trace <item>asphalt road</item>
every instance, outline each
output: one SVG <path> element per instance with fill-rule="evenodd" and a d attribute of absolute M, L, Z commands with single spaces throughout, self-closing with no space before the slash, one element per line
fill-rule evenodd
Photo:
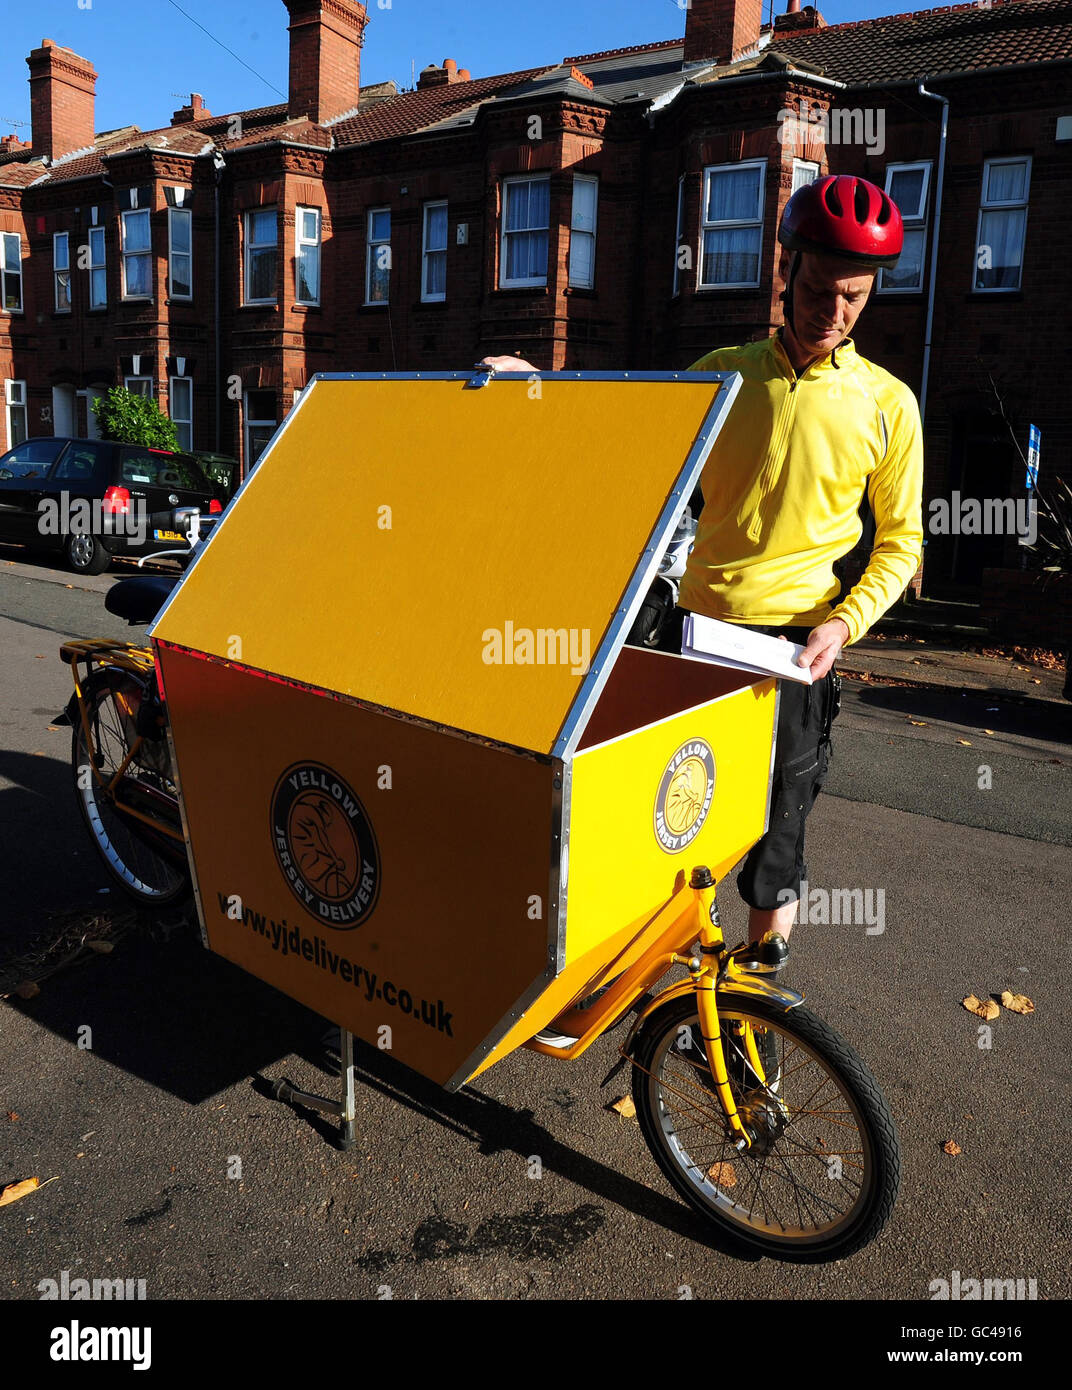
<path fill-rule="evenodd" d="M 35 1000 L 0 1002 L 0 1184 L 33 1175 L 59 1180 L 0 1212 L 0 1270 L 8 1298 L 33 1299 L 43 1278 L 145 1278 L 150 1298 L 349 1298 L 614 1299 L 743 1298 L 927 1300 L 936 1278 L 1035 1278 L 1040 1299 L 1068 1297 L 1069 1079 L 1064 930 L 1072 887 L 1072 753 L 1064 711 L 998 706 L 940 692 L 847 688 L 830 779 L 809 823 L 809 883 L 882 889 L 885 927 L 801 925 L 785 983 L 854 1044 L 881 1082 L 899 1126 L 905 1175 L 891 1225 L 876 1243 L 843 1263 L 816 1267 L 753 1259 L 710 1235 L 661 1179 L 635 1123 L 604 1107 L 624 1092 L 623 1077 L 599 1091 L 616 1055 L 618 1032 L 571 1065 L 519 1051 L 455 1096 L 422 1081 L 381 1053 L 359 1050 L 358 1149 L 344 1155 L 325 1142 L 326 1126 L 269 1098 L 268 1085 L 279 1076 L 312 1090 L 333 1090 L 320 1045 L 324 1021 L 203 949 L 191 930 L 125 937 L 114 953 L 50 978 Z M 62 636 L 116 635 L 101 599 L 110 580 L 81 581 L 0 553 L 0 829 L 4 842 L 0 889 L 6 949 L 42 930 L 50 914 L 115 904 L 78 817 L 69 785 L 69 731 L 49 732 L 48 719 L 67 703 L 69 676 L 56 654 Z M 1031 995 L 1037 1011 L 1026 1018 L 1002 1011 L 987 1050 L 960 999 L 1009 989 Z M 730 884 L 722 895 L 728 937 L 743 937 L 745 913 Z M 77 1045 L 88 1024 L 93 1047 Z"/>

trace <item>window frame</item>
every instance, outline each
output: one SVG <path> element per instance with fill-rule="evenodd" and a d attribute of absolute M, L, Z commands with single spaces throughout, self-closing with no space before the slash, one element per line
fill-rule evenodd
<path fill-rule="evenodd" d="M 1032 155 L 1012 155 L 1008 156 L 995 156 L 984 160 L 981 180 L 979 205 L 971 275 L 971 291 L 976 294 L 1005 294 L 1021 292 L 1026 251 L 1026 232 L 1030 195 L 1032 168 Z M 1021 209 L 1023 213 L 1021 244 L 1021 257 L 1017 270 L 1016 284 L 1003 286 L 982 286 L 977 284 L 980 239 L 983 217 L 988 211 L 1015 211 Z M 985 198 L 989 182 L 990 169 L 996 165 L 1023 164 L 1025 168 L 1024 192 L 1022 200 L 991 201 Z"/>
<path fill-rule="evenodd" d="M 394 228 L 392 209 L 388 204 L 367 208 L 366 219 L 366 262 L 364 307 L 380 307 L 389 306 L 391 293 L 391 279 L 393 268 L 393 254 L 390 250 Z M 385 245 L 389 248 L 389 263 L 386 273 L 387 278 L 386 295 L 383 299 L 372 299 L 371 295 L 374 249 Z M 373 239 L 373 217 L 386 212 L 389 220 L 389 230 L 386 238 Z"/>
<path fill-rule="evenodd" d="M 192 209 L 185 207 L 168 207 L 168 299 L 180 302 L 191 302 L 194 297 L 192 216 Z M 178 293 L 174 287 L 174 266 L 177 257 L 183 257 L 189 262 L 188 275 L 189 293 Z M 176 252 L 174 248 L 173 227 L 178 216 L 186 219 L 189 250 Z"/>
<path fill-rule="evenodd" d="M 155 401 L 156 397 L 155 386 L 155 377 L 142 373 L 136 375 L 124 375 L 124 388 L 134 393 Z M 148 383 L 149 391 L 135 391 L 131 383 Z"/>
<path fill-rule="evenodd" d="M 106 268 L 107 264 L 105 227 L 101 224 L 93 224 L 88 229 L 89 265 L 89 311 L 107 308 L 108 301 Z M 94 296 L 94 277 L 99 273 L 103 276 L 103 297 L 98 303 Z M 99 263 L 94 258 L 94 238 L 96 233 L 99 237 L 101 256 Z"/>
<path fill-rule="evenodd" d="M 764 157 L 705 166 L 703 170 L 702 194 L 700 212 L 700 239 L 697 275 L 697 290 L 756 289 L 760 287 L 763 270 L 763 239 L 765 184 L 768 162 Z M 755 228 L 758 238 L 756 279 L 747 281 L 708 282 L 704 280 L 704 267 L 707 257 L 707 235 L 709 231 L 728 230 L 737 227 Z M 712 176 L 721 172 L 736 171 L 752 167 L 760 171 L 757 187 L 757 217 L 744 219 L 721 219 L 709 221 L 707 217 Z"/>
<path fill-rule="evenodd" d="M 570 237 L 567 257 L 567 283 L 570 288 L 595 291 L 596 282 L 596 261 L 599 215 L 600 180 L 598 175 L 586 174 L 574 174 L 571 192 Z M 575 226 L 576 210 L 576 192 L 578 183 L 594 184 L 595 188 L 595 198 L 592 230 L 579 229 Z M 573 253 L 574 237 L 578 234 L 585 237 L 590 237 L 592 245 L 591 262 L 591 277 L 590 284 L 574 280 L 573 265 Z"/>
<path fill-rule="evenodd" d="M 153 263 L 151 209 L 147 208 L 123 209 L 120 214 L 121 282 L 121 299 L 125 301 L 148 302 L 153 301 Z M 129 260 L 145 257 L 149 266 L 149 292 L 142 294 L 132 294 L 128 292 L 128 278 L 127 269 Z M 146 218 L 148 229 L 148 249 L 127 251 L 127 219 L 142 216 Z"/>
<path fill-rule="evenodd" d="M 802 187 L 817 180 L 821 175 L 821 162 L 794 157 L 792 163 L 792 179 L 791 196 Z M 815 170 L 814 175 L 802 183 L 797 184 L 797 175 L 806 168 Z"/>
<path fill-rule="evenodd" d="M 502 180 L 502 201 L 500 241 L 499 289 L 546 288 L 549 281 L 548 266 L 550 262 L 550 237 L 551 221 L 550 174 L 544 173 L 504 176 Z M 507 214 L 510 189 L 523 183 L 532 183 L 538 181 L 546 182 L 548 186 L 548 222 L 546 227 L 529 227 L 507 231 Z M 506 273 L 508 261 L 508 237 L 528 234 L 545 230 L 548 238 L 548 254 L 543 275 L 539 277 L 508 279 Z"/>
<path fill-rule="evenodd" d="M 29 438 L 28 423 L 27 384 L 25 379 L 7 378 L 4 382 L 4 414 L 7 449 L 15 448 Z M 17 409 L 22 411 L 23 429 L 22 439 L 13 439 L 12 424 L 13 412 Z M 15 387 L 21 388 L 20 399 L 16 401 L 12 399 L 15 394 Z"/>
<path fill-rule="evenodd" d="M 54 312 L 58 314 L 68 314 L 72 312 L 72 298 L 69 231 L 58 231 L 53 233 L 53 270 Z M 58 252 L 62 244 L 65 263 L 62 267 L 58 263 Z M 64 282 L 66 287 L 66 304 L 61 304 L 61 286 Z"/>
<path fill-rule="evenodd" d="M 273 204 L 244 210 L 243 216 L 243 267 L 242 304 L 246 306 L 272 306 L 278 304 L 279 243 L 278 207 Z M 270 246 L 275 258 L 272 281 L 273 291 L 270 297 L 254 298 L 250 295 L 251 276 L 251 260 L 253 252 L 267 250 Z M 274 217 L 274 237 L 272 241 L 256 242 L 252 240 L 251 228 L 255 217 L 264 213 L 272 213 Z"/>
<path fill-rule="evenodd" d="M 260 394 L 272 396 L 274 403 L 274 417 L 278 416 L 280 402 L 275 391 L 265 388 L 245 389 L 243 396 L 243 414 L 244 476 L 248 476 L 263 454 L 264 450 L 254 460 L 251 443 L 250 432 L 253 428 L 271 425 L 273 435 L 279 427 L 278 418 L 269 419 L 265 417 L 251 418 L 249 402 L 251 395 Z"/>
<path fill-rule="evenodd" d="M 892 295 L 917 294 L 923 293 L 927 274 L 926 257 L 929 229 L 930 194 L 933 160 L 892 162 L 886 166 L 884 190 L 892 200 L 891 186 L 896 173 L 912 172 L 918 169 L 923 171 L 924 179 L 920 199 L 921 212 L 909 215 L 899 208 L 905 231 L 921 230 L 923 234 L 923 248 L 920 260 L 919 283 L 913 286 L 893 286 L 885 284 L 888 273 L 885 268 L 880 268 L 875 285 L 875 294 Z"/>
<path fill-rule="evenodd" d="M 322 211 L 320 207 L 307 204 L 298 204 L 295 210 L 295 252 L 294 285 L 295 303 L 310 307 L 320 307 L 322 288 Z M 303 248 L 311 248 L 315 251 L 316 273 L 316 293 L 314 298 L 302 298 L 300 291 L 301 279 L 300 275 L 301 257 Z M 314 214 L 316 221 L 315 238 L 311 240 L 302 235 L 302 222 L 305 214 Z"/>
<path fill-rule="evenodd" d="M 170 376 L 168 382 L 168 416 L 176 427 L 179 452 L 193 453 L 193 379 L 188 376 Z M 181 416 L 176 413 L 176 382 L 187 387 L 189 412 L 188 416 Z M 182 426 L 188 430 L 188 442 L 184 443 L 181 431 Z"/>
<path fill-rule="evenodd" d="M 422 303 L 442 303 L 447 299 L 446 282 L 447 254 L 449 244 L 449 203 L 447 199 L 436 199 L 425 203 L 422 210 L 421 298 Z M 439 248 L 429 248 L 428 241 L 429 213 L 442 208 L 446 216 L 446 232 L 443 246 Z M 428 292 L 428 274 L 429 260 L 430 256 L 441 256 L 444 268 L 443 275 L 444 290 L 440 293 Z"/>
<path fill-rule="evenodd" d="M 18 231 L 0 233 L 0 312 L 19 314 L 24 313 L 24 274 L 22 268 L 22 236 Z M 18 246 L 18 270 L 7 269 L 7 254 L 8 238 L 14 239 Z M 9 278 L 16 280 L 18 287 L 18 307 L 7 307 Z"/>

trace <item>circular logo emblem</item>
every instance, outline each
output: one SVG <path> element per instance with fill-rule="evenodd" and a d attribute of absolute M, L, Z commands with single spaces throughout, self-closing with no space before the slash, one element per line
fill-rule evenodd
<path fill-rule="evenodd" d="M 364 807 L 352 788 L 337 774 L 319 763 L 303 762 L 286 769 L 275 786 L 271 809 L 271 833 L 277 862 L 292 892 L 305 909 L 325 925 L 345 930 L 355 928 L 371 913 L 377 900 L 380 884 L 380 861 L 376 839 Z"/>
<path fill-rule="evenodd" d="M 661 778 L 655 804 L 654 819 L 655 834 L 662 848 L 669 853 L 680 853 L 695 839 L 706 819 L 712 802 L 716 778 L 714 752 L 704 740 L 694 739 L 682 745 L 669 761 Z"/>

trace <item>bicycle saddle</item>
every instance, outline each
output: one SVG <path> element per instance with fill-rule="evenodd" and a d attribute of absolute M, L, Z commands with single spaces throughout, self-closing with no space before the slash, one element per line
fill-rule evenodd
<path fill-rule="evenodd" d="M 152 620 L 179 582 L 179 576 L 153 575 L 143 575 L 120 580 L 108 590 L 105 599 L 105 606 L 108 611 L 132 624 L 147 623 Z"/>

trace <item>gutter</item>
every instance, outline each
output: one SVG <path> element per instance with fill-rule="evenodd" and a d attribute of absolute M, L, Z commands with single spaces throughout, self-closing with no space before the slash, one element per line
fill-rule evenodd
<path fill-rule="evenodd" d="M 214 191 L 214 383 L 214 427 L 215 453 L 221 453 L 221 417 L 222 401 L 221 397 L 222 371 L 220 358 L 221 324 L 220 304 L 221 296 L 220 233 L 220 183 L 225 160 L 217 147 L 212 154 L 215 174 Z"/>
<path fill-rule="evenodd" d="M 919 95 L 942 102 L 940 142 L 935 200 L 935 212 L 932 239 L 924 346 L 919 404 L 920 408 L 921 422 L 925 422 L 931 353 L 939 242 L 947 148 L 949 99 L 926 89 L 921 79 L 916 86 Z"/>

